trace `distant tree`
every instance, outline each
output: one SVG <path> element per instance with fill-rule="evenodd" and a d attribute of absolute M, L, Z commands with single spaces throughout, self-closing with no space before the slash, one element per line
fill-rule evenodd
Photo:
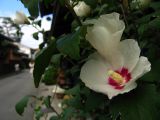
<path fill-rule="evenodd" d="M 0 34 L 2 34 L 16 41 L 16 42 L 20 42 L 21 40 L 21 38 L 23 34 L 21 31 L 21 26 L 14 23 L 12 19 L 8 17 L 0 17 Z"/>

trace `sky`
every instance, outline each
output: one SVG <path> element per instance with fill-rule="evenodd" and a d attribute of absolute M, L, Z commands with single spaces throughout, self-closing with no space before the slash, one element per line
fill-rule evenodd
<path fill-rule="evenodd" d="M 29 15 L 28 11 L 20 1 L 21 0 L 0 0 L 0 17 L 12 17 L 10 18 L 14 19 L 16 11 L 21 11 L 25 13 L 27 17 L 28 15 L 29 17 Z M 22 36 L 21 44 L 31 48 L 38 48 L 39 45 L 42 41 L 42 35 L 39 36 L 40 39 L 39 40 L 35 40 L 32 36 L 33 33 L 38 31 L 36 30 L 38 29 L 36 29 L 30 25 L 30 26 L 25 25 L 22 27 L 22 31 L 24 34 L 23 38 Z M 42 28 L 39 29 L 49 30 L 50 28 L 51 22 L 47 21 L 45 16 L 43 19 L 42 17 Z M 38 19 L 40 19 L 39 17 Z"/>

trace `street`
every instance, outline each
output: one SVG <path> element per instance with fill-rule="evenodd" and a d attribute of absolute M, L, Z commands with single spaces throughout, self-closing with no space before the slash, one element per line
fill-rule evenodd
<path fill-rule="evenodd" d="M 30 70 L 25 70 L 16 74 L 10 75 L 8 77 L 0 78 L 0 120 L 33 120 L 33 110 L 30 105 L 27 106 L 29 107 L 24 110 L 26 110 L 23 116 L 22 117 L 17 114 L 15 110 L 15 104 L 22 98 L 26 95 L 32 95 L 37 93 L 36 89 L 34 87 L 32 75 L 29 71 Z"/>

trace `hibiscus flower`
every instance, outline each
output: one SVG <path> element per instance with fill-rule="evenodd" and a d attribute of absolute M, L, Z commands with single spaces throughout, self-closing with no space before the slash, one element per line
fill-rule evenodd
<path fill-rule="evenodd" d="M 120 41 L 125 25 L 123 21 L 119 19 L 119 14 L 117 13 L 110 13 L 112 14 L 108 14 L 102 15 L 97 19 L 89 21 L 89 23 L 93 24 L 93 26 L 87 28 L 86 40 L 88 40 L 93 47 L 98 51 L 89 56 L 88 60 L 82 67 L 80 75 L 81 80 L 85 83 L 86 86 L 93 90 L 107 95 L 109 99 L 112 99 L 114 96 L 128 92 L 132 90 L 137 87 L 136 80 L 139 78 L 147 72 L 151 71 L 151 65 L 147 58 L 143 56 L 140 56 L 140 49 L 137 42 L 133 39 L 128 39 Z"/>

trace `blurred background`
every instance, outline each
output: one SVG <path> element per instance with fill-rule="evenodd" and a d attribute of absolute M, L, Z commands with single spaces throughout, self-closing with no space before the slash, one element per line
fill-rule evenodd
<path fill-rule="evenodd" d="M 50 29 L 51 21 L 52 20 L 48 20 L 48 17 L 53 18 L 49 15 L 48 15 L 42 18 L 43 17 L 39 17 L 34 21 L 38 21 L 41 20 L 41 26 L 25 25 L 19 25 L 14 23 L 14 20 L 16 16 L 16 12 L 18 11 L 23 12 L 28 18 L 29 14 L 28 11 L 20 1 L 16 0 L 1 0 L 0 9 L 0 107 L 1 105 L 0 112 L 0 120 L 15 120 L 22 119 L 15 111 L 15 105 L 23 96 L 36 94 L 37 90 L 34 87 L 33 81 L 32 74 L 34 63 L 35 53 L 38 51 L 39 45 L 43 40 L 42 41 L 43 38 L 41 34 L 37 34 L 38 38 L 36 40 L 33 34 L 36 32 L 41 30 L 46 31 Z M 28 106 L 31 107 L 26 112 L 23 117 L 23 119 L 27 120 L 31 120 L 33 117 L 32 106 Z"/>

